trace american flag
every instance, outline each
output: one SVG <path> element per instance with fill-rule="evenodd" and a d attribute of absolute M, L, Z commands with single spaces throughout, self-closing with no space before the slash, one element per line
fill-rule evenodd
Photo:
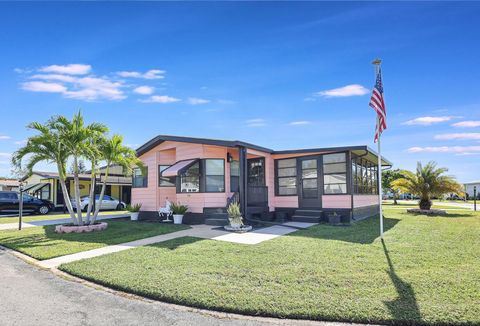
<path fill-rule="evenodd" d="M 377 123 L 375 135 L 374 142 L 376 142 L 383 131 L 387 128 L 386 121 L 386 111 L 383 94 L 383 88 L 381 76 L 381 69 L 379 68 L 377 73 L 376 82 L 372 94 L 369 105 L 377 112 Z"/>

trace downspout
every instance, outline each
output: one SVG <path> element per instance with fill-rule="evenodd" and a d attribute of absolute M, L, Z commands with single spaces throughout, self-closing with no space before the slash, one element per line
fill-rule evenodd
<path fill-rule="evenodd" d="M 247 218 L 247 149 L 243 146 L 239 146 L 239 168 L 240 172 L 239 179 L 239 194 L 240 206 L 241 212 L 244 218 Z"/>

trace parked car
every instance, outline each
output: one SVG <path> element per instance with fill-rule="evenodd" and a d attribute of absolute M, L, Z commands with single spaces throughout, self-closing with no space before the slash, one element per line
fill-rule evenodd
<path fill-rule="evenodd" d="M 23 194 L 23 211 L 32 213 L 41 214 L 45 215 L 54 209 L 54 205 L 51 201 L 36 198 L 27 194 Z M 0 191 L 0 212 L 7 213 L 15 213 L 19 211 L 19 201 L 20 195 L 18 192 L 10 191 Z"/>
<path fill-rule="evenodd" d="M 126 203 L 119 201 L 119 200 L 107 195 L 104 195 L 102 202 L 101 209 L 104 210 L 122 210 L 126 209 Z M 80 206 L 82 210 L 86 210 L 88 206 L 89 200 L 89 196 L 82 196 L 81 199 Z M 95 198 L 95 204 L 93 205 L 99 205 L 100 201 L 99 200 L 100 195 L 96 195 Z M 72 199 L 72 205 L 76 210 L 76 203 L 75 199 Z"/>

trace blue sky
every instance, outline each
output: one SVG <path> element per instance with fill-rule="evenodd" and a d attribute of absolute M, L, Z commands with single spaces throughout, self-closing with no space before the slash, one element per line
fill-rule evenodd
<path fill-rule="evenodd" d="M 382 136 L 382 152 L 399 168 L 413 169 L 418 161 L 435 160 L 461 181 L 480 179 L 479 165 L 480 157 L 480 3 L 439 3 L 428 2 L 374 3 L 271 3 L 234 2 L 170 3 L 143 2 L 139 3 L 0 3 L 0 41 L 2 45 L 0 71 L 0 175 L 9 175 L 9 154 L 15 151 L 31 133 L 24 127 L 31 121 L 44 121 L 54 114 L 71 115 L 80 108 L 87 120 L 107 123 L 112 132 L 124 135 L 127 144 L 136 147 L 158 134 L 166 134 L 243 140 L 276 149 L 284 149 L 364 144 L 375 148 L 373 141 L 375 114 L 368 104 L 374 77 L 372 58 L 382 57 L 388 128 Z M 38 165 L 42 170 L 52 167 Z"/>

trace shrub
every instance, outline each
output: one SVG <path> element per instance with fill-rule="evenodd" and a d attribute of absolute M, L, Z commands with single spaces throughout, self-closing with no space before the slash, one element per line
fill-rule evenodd
<path fill-rule="evenodd" d="M 170 207 L 174 215 L 183 215 L 188 211 L 188 207 L 187 205 L 183 205 L 179 203 L 178 204 L 172 203 Z"/>
<path fill-rule="evenodd" d="M 241 214 L 240 208 L 240 204 L 237 202 L 233 202 L 228 206 L 227 211 L 229 218 L 230 224 L 238 224 L 243 225 L 243 220 Z"/>
<path fill-rule="evenodd" d="M 127 211 L 132 213 L 139 212 L 141 208 L 142 204 L 140 203 L 136 203 L 138 204 L 134 204 L 133 206 L 129 204 L 130 205 L 127 205 L 126 209 Z"/>

